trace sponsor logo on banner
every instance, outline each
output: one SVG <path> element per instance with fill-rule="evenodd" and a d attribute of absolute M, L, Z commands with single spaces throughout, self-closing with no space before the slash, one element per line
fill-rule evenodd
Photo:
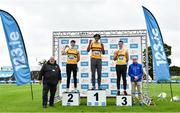
<path fill-rule="evenodd" d="M 116 61 L 113 61 L 113 60 L 109 62 L 109 66 L 114 67 L 115 67 Z"/>
<path fill-rule="evenodd" d="M 108 50 L 105 50 L 105 55 L 109 54 L 108 53 Z"/>
<path fill-rule="evenodd" d="M 81 89 L 89 89 L 89 84 L 81 84 Z"/>
<path fill-rule="evenodd" d="M 102 73 L 102 77 L 103 77 L 107 78 L 108 76 L 108 72 L 104 73 Z"/>
<path fill-rule="evenodd" d="M 79 45 L 75 45 L 75 48 L 78 49 L 79 49 Z"/>
<path fill-rule="evenodd" d="M 109 41 L 110 44 L 118 44 L 119 39 L 117 38 L 110 38 Z"/>
<path fill-rule="evenodd" d="M 137 58 L 138 60 L 138 55 L 130 55 L 130 59 Z"/>
<path fill-rule="evenodd" d="M 109 51 L 109 55 L 110 55 L 114 56 L 114 52 L 117 50 L 112 49 L 110 50 Z"/>
<path fill-rule="evenodd" d="M 88 61 L 83 61 L 82 63 L 81 61 L 81 66 L 88 66 Z"/>
<path fill-rule="evenodd" d="M 71 79 L 71 83 L 74 83 L 74 79 Z M 77 79 L 77 83 L 79 83 L 79 79 Z"/>
<path fill-rule="evenodd" d="M 90 82 L 89 78 L 84 79 L 83 77 L 81 80 L 81 83 L 90 83 Z"/>
<path fill-rule="evenodd" d="M 90 69 L 91 68 L 87 67 L 80 67 L 80 72 L 90 72 L 89 68 Z"/>
<path fill-rule="evenodd" d="M 111 84 L 110 87 L 112 89 L 117 89 L 117 85 L 115 84 Z"/>
<path fill-rule="evenodd" d="M 108 56 L 104 56 L 103 55 L 102 60 L 105 61 L 109 60 L 109 57 Z"/>
<path fill-rule="evenodd" d="M 103 66 L 102 68 L 102 72 L 105 72 L 110 69 L 109 68 L 108 66 Z"/>
<path fill-rule="evenodd" d="M 81 56 L 81 61 L 89 61 L 89 57 L 88 57 L 84 55 Z"/>
<path fill-rule="evenodd" d="M 102 61 L 102 66 L 108 66 L 108 61 Z"/>
<path fill-rule="evenodd" d="M 81 50 L 81 55 L 88 55 L 88 54 L 87 50 Z"/>
<path fill-rule="evenodd" d="M 139 43 L 141 41 L 137 39 L 139 39 L 139 37 L 133 37 L 135 38 L 130 38 L 129 40 L 130 44 L 137 43 Z"/>
<path fill-rule="evenodd" d="M 110 71 L 113 72 L 117 71 L 116 70 L 116 68 L 114 67 L 110 67 Z"/>
<path fill-rule="evenodd" d="M 69 40 L 68 40 L 64 39 L 66 40 L 61 40 L 61 44 L 69 44 Z"/>
<path fill-rule="evenodd" d="M 117 94 L 117 90 L 111 90 L 111 95 L 116 95 Z"/>
<path fill-rule="evenodd" d="M 126 88 L 127 89 L 129 89 L 129 85 L 127 83 Z M 120 85 L 121 89 L 123 89 L 123 84 Z"/>
<path fill-rule="evenodd" d="M 66 89 L 66 84 L 62 84 L 62 89 Z"/>
<path fill-rule="evenodd" d="M 80 48 L 82 50 L 86 50 L 87 52 L 87 45 L 81 45 Z"/>
<path fill-rule="evenodd" d="M 65 55 L 63 55 L 60 60 L 62 61 L 66 61 L 67 60 L 67 56 Z"/>
<path fill-rule="evenodd" d="M 88 78 L 89 77 L 89 73 L 81 73 L 81 78 Z"/>
<path fill-rule="evenodd" d="M 101 38 L 101 43 L 108 43 L 108 39 L 107 38 L 105 39 L 106 38 Z"/>
<path fill-rule="evenodd" d="M 130 44 L 130 48 L 138 48 L 138 44 Z"/>
<path fill-rule="evenodd" d="M 120 38 L 121 41 L 123 41 L 123 43 L 128 43 L 128 38 Z"/>
<path fill-rule="evenodd" d="M 114 60 L 114 56 L 112 54 L 110 57 L 110 60 Z"/>
<path fill-rule="evenodd" d="M 62 78 L 67 78 L 67 77 L 66 73 L 61 73 Z"/>
<path fill-rule="evenodd" d="M 110 77 L 117 77 L 116 72 L 111 72 L 110 75 Z"/>
<path fill-rule="evenodd" d="M 139 50 L 137 49 L 135 49 L 131 50 L 133 49 L 129 50 L 129 53 L 132 54 L 138 54 Z"/>
<path fill-rule="evenodd" d="M 111 78 L 111 83 L 116 83 L 117 81 L 117 79 L 115 78 Z"/>
<path fill-rule="evenodd" d="M 82 39 L 80 40 L 81 44 L 88 44 L 88 39 Z"/>
<path fill-rule="evenodd" d="M 101 84 L 101 88 L 104 89 L 109 89 L 109 85 L 107 84 Z"/>
<path fill-rule="evenodd" d="M 103 83 L 109 83 L 109 79 L 108 78 L 104 78 L 100 81 Z"/>
<path fill-rule="evenodd" d="M 110 49 L 117 49 L 118 47 L 118 45 L 116 44 L 110 44 Z"/>

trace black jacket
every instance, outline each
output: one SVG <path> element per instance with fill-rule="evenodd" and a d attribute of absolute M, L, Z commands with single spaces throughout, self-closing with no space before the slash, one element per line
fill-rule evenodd
<path fill-rule="evenodd" d="M 43 80 L 43 84 L 48 84 L 57 85 L 59 80 L 61 80 L 61 72 L 60 68 L 58 64 L 56 64 L 56 62 L 53 64 L 52 65 L 49 61 L 43 65 L 40 71 L 39 77 L 38 80 Z"/>

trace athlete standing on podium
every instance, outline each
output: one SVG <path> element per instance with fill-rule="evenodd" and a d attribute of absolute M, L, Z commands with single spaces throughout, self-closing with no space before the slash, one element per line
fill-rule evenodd
<path fill-rule="evenodd" d="M 78 92 L 77 87 L 77 63 L 78 63 L 80 59 L 80 55 L 78 50 L 77 49 L 76 47 L 75 49 L 75 40 L 71 40 L 71 46 L 70 48 L 67 44 L 65 47 L 62 52 L 62 54 L 67 54 L 67 63 L 66 67 L 67 81 L 67 92 L 69 92 L 70 81 L 71 77 L 71 72 L 73 72 L 74 86 L 74 92 Z"/>
<path fill-rule="evenodd" d="M 91 49 L 92 52 L 91 57 L 91 66 L 92 82 L 92 86 L 93 86 L 92 90 L 95 90 L 96 89 L 95 84 L 96 79 L 94 78 L 96 78 L 95 75 L 97 69 L 98 79 L 98 89 L 101 90 L 101 79 L 102 63 L 102 54 L 105 54 L 104 45 L 101 43 L 99 41 L 101 37 L 99 34 L 95 34 L 94 37 L 95 41 L 92 42 L 92 40 L 89 41 L 89 44 L 87 48 L 88 53 Z"/>
<path fill-rule="evenodd" d="M 127 63 L 129 59 L 129 57 L 128 53 L 126 49 L 123 45 L 123 41 L 120 41 L 118 42 L 119 48 L 116 52 L 115 50 L 114 57 L 114 61 L 116 61 L 116 65 L 117 81 L 117 95 L 120 95 L 120 83 L 121 77 L 122 75 L 123 83 L 124 95 L 127 95 L 126 88 L 127 83 L 126 78 L 127 67 Z"/>

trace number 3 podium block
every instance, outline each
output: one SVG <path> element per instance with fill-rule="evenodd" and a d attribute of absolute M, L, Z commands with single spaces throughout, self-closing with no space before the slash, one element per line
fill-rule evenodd
<path fill-rule="evenodd" d="M 116 105 L 119 106 L 132 106 L 132 96 L 130 95 L 119 95 L 121 96 L 116 96 Z"/>
<path fill-rule="evenodd" d="M 62 106 L 79 106 L 80 102 L 80 93 L 70 92 L 64 92 L 62 95 Z"/>
<path fill-rule="evenodd" d="M 104 90 L 88 90 L 87 95 L 87 106 L 106 106 L 106 91 Z"/>

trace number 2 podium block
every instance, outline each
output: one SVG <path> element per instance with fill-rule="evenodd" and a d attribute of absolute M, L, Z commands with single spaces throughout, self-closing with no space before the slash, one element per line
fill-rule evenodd
<path fill-rule="evenodd" d="M 64 92 L 62 95 L 62 106 L 79 106 L 80 102 L 80 93 L 70 92 Z"/>
<path fill-rule="evenodd" d="M 106 106 L 106 91 L 104 90 L 88 90 L 87 95 L 87 106 Z"/>
<path fill-rule="evenodd" d="M 116 96 L 116 105 L 119 106 L 132 106 L 132 96 L 130 95 L 119 95 L 121 96 Z"/>

